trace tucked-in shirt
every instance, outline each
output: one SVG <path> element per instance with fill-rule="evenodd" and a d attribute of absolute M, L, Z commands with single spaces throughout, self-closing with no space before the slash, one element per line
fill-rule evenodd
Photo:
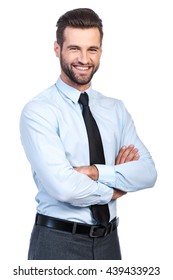
<path fill-rule="evenodd" d="M 115 188 L 127 192 L 133 192 L 154 186 L 157 175 L 153 160 L 149 152 L 137 135 L 135 127 L 131 116 L 126 109 L 122 101 L 114 98 L 105 96 L 90 87 L 86 91 L 89 97 L 89 104 L 90 108 L 99 128 L 103 144 L 105 158 L 106 164 L 96 164 L 99 172 L 99 177 L 96 182 L 87 176 L 76 171 L 74 167 L 90 165 L 88 139 L 85 124 L 83 119 L 81 106 L 78 102 L 80 91 L 66 84 L 59 78 L 56 83 L 35 97 L 24 106 L 20 120 L 20 126 L 21 140 L 27 157 L 30 163 L 34 180 L 38 190 L 36 195 L 37 207 L 37 212 L 46 215 L 68 220 L 91 224 L 95 224 L 90 209 L 90 205 L 95 204 L 103 204 L 108 203 L 110 211 L 110 219 L 112 219 L 117 215 L 116 204 L 116 200 L 112 200 L 113 190 Z M 139 160 L 117 165 L 115 165 L 115 160 L 120 150 L 123 145 L 127 146 L 133 144 L 139 151 L 140 156 Z"/>

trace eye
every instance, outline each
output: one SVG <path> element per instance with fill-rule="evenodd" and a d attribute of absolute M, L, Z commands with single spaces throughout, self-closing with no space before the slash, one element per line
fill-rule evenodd
<path fill-rule="evenodd" d="M 96 48 L 90 48 L 89 51 L 93 53 L 95 53 L 99 50 Z"/>
<path fill-rule="evenodd" d="M 70 49 L 68 50 L 73 51 L 77 51 L 79 48 L 76 46 L 72 46 L 68 48 Z"/>

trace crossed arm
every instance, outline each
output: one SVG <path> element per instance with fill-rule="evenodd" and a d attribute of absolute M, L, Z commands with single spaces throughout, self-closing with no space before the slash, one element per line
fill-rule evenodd
<path fill-rule="evenodd" d="M 124 146 L 120 149 L 119 153 L 115 161 L 115 165 L 122 164 L 127 162 L 134 161 L 139 159 L 138 149 L 133 146 L 135 145 L 129 145 L 128 147 Z M 91 178 L 93 180 L 97 181 L 99 177 L 99 173 L 97 167 L 94 165 L 90 166 L 85 166 L 75 167 L 74 169 L 79 172 L 84 174 Z M 127 193 L 117 189 L 114 189 L 112 199 L 116 199 L 126 194 Z"/>

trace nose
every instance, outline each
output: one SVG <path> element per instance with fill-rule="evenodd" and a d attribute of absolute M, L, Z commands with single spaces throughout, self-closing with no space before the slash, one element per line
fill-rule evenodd
<path fill-rule="evenodd" d="M 83 64 L 87 64 L 89 61 L 89 56 L 87 51 L 83 50 L 81 50 L 80 53 L 79 57 L 79 61 Z"/>

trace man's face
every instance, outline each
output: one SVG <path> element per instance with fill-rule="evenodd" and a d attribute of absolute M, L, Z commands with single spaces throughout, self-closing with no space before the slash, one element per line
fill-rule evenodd
<path fill-rule="evenodd" d="M 64 32 L 64 40 L 62 50 L 56 42 L 55 44 L 55 51 L 60 60 L 61 70 L 61 77 L 63 81 L 72 86 L 80 90 L 84 90 L 88 88 L 91 80 L 94 74 L 99 67 L 100 59 L 102 51 L 100 44 L 100 34 L 98 28 L 91 28 L 87 29 L 73 28 L 67 27 Z"/>

